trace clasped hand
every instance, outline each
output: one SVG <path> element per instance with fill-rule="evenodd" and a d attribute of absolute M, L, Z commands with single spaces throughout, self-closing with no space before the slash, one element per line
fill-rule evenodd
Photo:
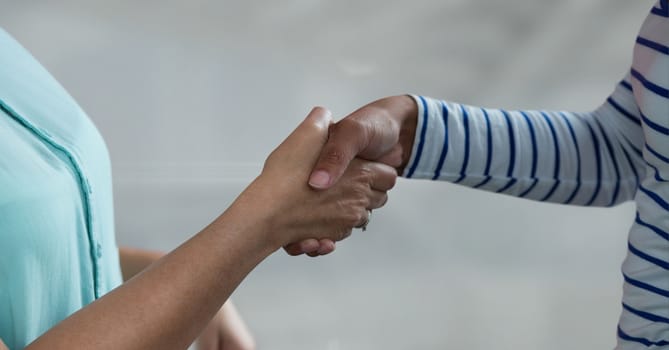
<path fill-rule="evenodd" d="M 294 255 L 305 253 L 312 256 L 328 254 L 335 249 L 335 242 L 342 240 L 350 235 L 353 228 L 363 225 L 368 219 L 368 210 L 379 208 L 387 202 L 387 191 L 394 186 L 397 174 L 396 169 L 386 164 L 360 159 L 352 159 L 336 183 L 326 189 L 315 189 L 308 184 L 310 175 L 320 156 L 322 150 L 328 139 L 328 130 L 332 123 L 331 112 L 317 106 L 296 129 L 267 158 L 260 176 L 239 197 L 236 204 L 254 207 L 269 235 L 267 239 L 277 248 L 283 246 L 289 254 Z"/>

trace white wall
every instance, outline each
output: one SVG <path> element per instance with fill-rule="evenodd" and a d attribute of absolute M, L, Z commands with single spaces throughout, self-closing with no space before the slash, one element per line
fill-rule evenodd
<path fill-rule="evenodd" d="M 340 117 L 369 101 L 390 94 L 409 92 L 491 107 L 587 110 L 598 105 L 628 68 L 635 34 L 652 1 L 600 0 L 486 1 L 482 0 L 352 1 L 298 0 L 274 1 L 63 1 L 1 2 L 0 24 L 34 53 L 88 111 L 108 142 L 114 167 L 118 242 L 156 249 L 171 249 L 215 218 L 259 170 L 264 158 L 315 104 L 325 105 Z M 290 258 L 279 251 L 253 273 L 234 295 L 263 349 L 597 349 L 613 347 L 622 283 L 619 269 L 634 208 L 630 204 L 611 209 L 584 209 L 532 203 L 439 183 L 399 181 L 386 208 L 375 212 L 369 229 L 340 244 L 336 254 L 320 259 Z"/>

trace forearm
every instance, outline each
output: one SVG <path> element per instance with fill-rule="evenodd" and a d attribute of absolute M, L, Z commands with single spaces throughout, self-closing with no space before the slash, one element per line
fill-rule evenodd
<path fill-rule="evenodd" d="M 444 180 L 476 188 L 537 200 L 568 204 L 609 206 L 631 199 L 644 170 L 640 150 L 643 146 L 640 126 L 618 112 L 609 101 L 592 113 L 547 112 L 543 111 L 509 111 L 479 108 L 425 98 L 418 98 L 419 116 L 412 156 L 404 172 L 407 177 Z M 632 99 L 631 92 L 625 94 L 620 87 L 614 95 L 620 104 L 625 105 Z"/>
<path fill-rule="evenodd" d="M 262 218 L 252 224 L 247 222 L 239 207 L 249 207 L 243 203 L 234 206 L 201 232 L 171 253 L 162 258 L 143 273 L 73 315 L 50 330 L 26 349 L 185 349 L 196 337 L 244 277 L 263 259 L 278 247 L 267 243 L 263 236 L 265 229 Z"/>
<path fill-rule="evenodd" d="M 358 161 L 346 172 L 342 181 L 328 191 L 314 191 L 307 184 L 309 173 L 327 139 L 327 131 L 331 121 L 329 112 L 321 108 L 314 108 L 304 121 L 268 157 L 261 173 L 220 217 L 188 241 L 121 286 L 66 319 L 37 339 L 28 349 L 184 349 L 188 347 L 241 281 L 257 264 L 274 251 L 286 244 L 312 238 L 337 241 L 346 237 L 354 226 L 359 226 L 368 210 L 381 207 L 386 201 L 385 191 L 393 187 L 396 174 L 386 166 Z"/>

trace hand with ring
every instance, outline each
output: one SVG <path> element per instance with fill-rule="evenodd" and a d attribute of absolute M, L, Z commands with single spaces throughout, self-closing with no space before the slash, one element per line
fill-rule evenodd
<path fill-rule="evenodd" d="M 361 229 L 363 232 L 366 231 L 368 225 L 371 219 L 372 210 L 368 209 L 367 210 L 367 216 L 365 220 L 362 224 L 355 227 Z"/>
<path fill-rule="evenodd" d="M 309 178 L 309 185 L 316 190 L 326 191 L 339 182 L 353 161 L 363 159 L 381 163 L 393 167 L 401 174 L 409 160 L 415 137 L 417 118 L 417 107 L 412 98 L 406 95 L 389 97 L 375 101 L 362 107 L 336 123 L 330 125 L 328 139 L 322 150 Z M 320 242 L 312 239 L 293 244 L 283 247 L 292 255 L 298 255 L 304 253 L 313 256 L 326 254 L 334 250 L 334 243 L 327 241 Z M 369 223 L 361 222 L 359 226 L 364 231 Z"/>
<path fill-rule="evenodd" d="M 284 247 L 289 254 L 294 255 L 305 253 L 312 256 L 327 254 L 335 249 L 335 242 L 348 237 L 354 227 L 367 228 L 370 210 L 379 208 L 387 202 L 387 191 L 394 186 L 397 174 L 394 168 L 385 164 L 361 159 L 353 159 L 348 165 L 338 182 L 326 190 L 320 190 L 310 187 L 307 182 L 310 174 L 328 137 L 328 129 L 330 122 L 329 112 L 322 108 L 315 108 L 301 125 L 278 147 L 270 154 L 260 175 L 237 200 L 236 207 L 244 207 L 245 203 L 262 204 L 262 216 L 267 216 L 270 223 L 274 242 Z"/>

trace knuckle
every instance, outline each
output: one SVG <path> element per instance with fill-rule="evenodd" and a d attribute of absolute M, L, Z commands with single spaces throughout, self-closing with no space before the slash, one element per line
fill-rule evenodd
<path fill-rule="evenodd" d="M 376 174 L 372 167 L 371 167 L 367 164 L 363 163 L 360 167 L 359 170 L 360 174 L 365 182 L 369 182 L 373 180 L 376 176 Z"/>
<path fill-rule="evenodd" d="M 369 203 L 373 194 L 372 190 L 368 186 L 364 186 L 356 186 L 353 191 L 353 197 L 355 201 L 355 205 L 362 208 L 366 207 Z"/>
<path fill-rule="evenodd" d="M 328 149 L 324 154 L 321 160 L 325 163 L 327 164 L 338 165 L 344 162 L 346 156 L 345 152 L 335 147 Z"/>
<path fill-rule="evenodd" d="M 365 148 L 369 144 L 370 136 L 372 132 L 368 122 L 365 122 L 363 118 L 353 118 L 349 117 L 342 120 L 337 124 L 337 127 L 332 129 L 332 132 L 337 134 L 336 136 L 346 140 L 349 144 L 354 145 L 361 150 Z"/>
<path fill-rule="evenodd" d="M 352 120 L 350 127 L 355 134 L 359 137 L 361 142 L 367 141 L 369 138 L 370 130 L 365 123 L 357 119 L 352 119 L 351 122 Z"/>
<path fill-rule="evenodd" d="M 344 224 L 347 227 L 354 227 L 360 224 L 363 220 L 363 215 L 360 211 L 350 210 L 349 212 L 345 214 L 343 218 Z"/>
<path fill-rule="evenodd" d="M 350 117 L 342 120 L 338 123 L 338 128 L 344 130 L 348 133 L 354 133 L 358 135 L 366 132 L 366 128 L 365 125 L 360 118 Z"/>
<path fill-rule="evenodd" d="M 364 162 L 356 162 L 352 169 L 352 175 L 356 180 L 358 182 L 367 185 L 372 183 L 376 175 L 372 169 Z"/>

